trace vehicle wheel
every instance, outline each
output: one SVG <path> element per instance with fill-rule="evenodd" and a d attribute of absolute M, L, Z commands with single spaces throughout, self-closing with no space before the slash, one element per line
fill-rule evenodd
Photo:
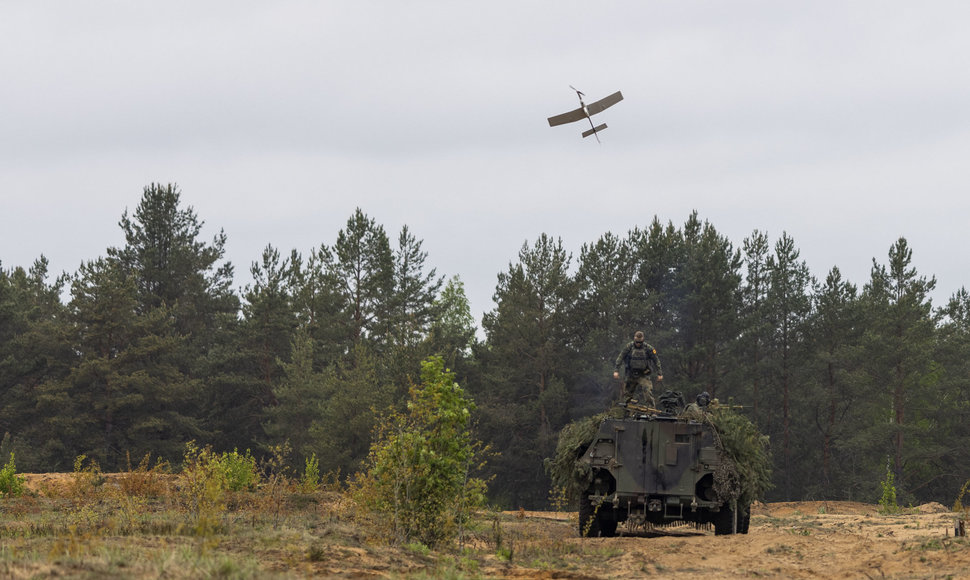
<path fill-rule="evenodd" d="M 579 513 L 579 525 L 578 529 L 580 537 L 600 537 L 599 516 L 596 517 L 595 510 L 587 493 L 580 498 Z"/>
<path fill-rule="evenodd" d="M 738 524 L 738 532 L 743 534 L 747 534 L 749 529 L 751 511 L 750 513 L 750 505 L 747 505 L 739 515 Z"/>
<path fill-rule="evenodd" d="M 713 520 L 715 535 L 728 535 L 733 533 L 733 511 L 726 502 L 721 508 L 721 510 L 715 514 Z M 740 532 L 741 526 L 741 521 L 739 518 L 738 526 Z"/>
<path fill-rule="evenodd" d="M 714 515 L 713 520 L 715 531 L 715 535 L 725 535 L 733 533 L 733 511 L 726 502 L 719 512 Z M 750 505 L 740 507 L 737 523 L 737 533 L 742 534 L 747 534 L 750 522 Z"/>
<path fill-rule="evenodd" d="M 605 505 L 601 505 L 597 514 L 598 524 L 602 537 L 615 537 L 618 524 L 614 513 L 614 509 Z"/>

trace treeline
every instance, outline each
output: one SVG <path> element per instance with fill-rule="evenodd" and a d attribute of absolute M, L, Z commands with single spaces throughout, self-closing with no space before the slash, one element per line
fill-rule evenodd
<path fill-rule="evenodd" d="M 929 296 L 936 280 L 916 272 L 904 238 L 890 246 L 886 263 L 874 259 L 870 278 L 861 288 L 842 277 L 837 267 L 816 280 L 787 234 L 774 241 L 758 230 L 736 246 L 695 213 L 680 227 L 657 220 L 622 237 L 608 232 L 571 257 L 560 240 L 544 234 L 524 247 L 497 278 L 493 308 L 483 318 L 484 341 L 479 340 L 461 279 L 437 274 L 418 238 L 405 227 L 393 238 L 359 209 L 333 239 L 306 254 L 267 247 L 251 267 L 252 284 L 233 289 L 234 267 L 224 259 L 225 233 L 200 240 L 202 223 L 174 185 L 146 186 L 138 206 L 119 220 L 126 244 L 82 265 L 75 274 L 52 277 L 44 256 L 29 267 L 0 268 L 0 430 L 5 431 L 0 458 L 14 451 L 21 471 L 68 471 L 79 454 L 96 459 L 104 470 L 122 469 L 148 455 L 177 462 L 191 439 L 223 451 L 251 449 L 256 455 L 288 440 L 296 463 L 315 454 L 322 470 L 351 476 L 368 451 L 375 423 L 384 411 L 402 408 L 427 356 L 440 355 L 476 404 L 476 435 L 492 447 L 486 474 L 493 501 L 506 506 L 546 506 L 551 488 L 542 460 L 553 455 L 558 431 L 571 420 L 605 410 L 620 390 L 612 375 L 614 357 L 636 329 L 643 330 L 663 361 L 665 388 L 681 391 L 688 400 L 705 390 L 725 404 L 735 404 L 771 438 L 775 478 L 769 500 L 834 499 L 877 501 L 881 483 L 892 473 L 900 502 L 952 501 L 970 475 L 970 295 L 962 288 L 943 307 L 934 309 Z"/>

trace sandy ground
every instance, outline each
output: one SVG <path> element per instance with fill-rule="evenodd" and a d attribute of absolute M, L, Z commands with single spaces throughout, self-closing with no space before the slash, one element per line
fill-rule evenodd
<path fill-rule="evenodd" d="M 798 502 L 755 505 L 748 535 L 721 536 L 687 527 L 663 529 L 630 537 L 580 539 L 575 537 L 575 515 L 527 512 L 518 525 L 524 528 L 538 521 L 550 536 L 561 536 L 563 542 L 582 544 L 587 552 L 594 546 L 601 549 L 603 557 L 600 561 L 581 560 L 575 569 L 551 571 L 495 566 L 486 571 L 491 575 L 524 578 L 634 578 L 654 576 L 669 578 L 726 578 L 745 577 L 768 578 L 970 578 L 970 541 L 966 538 L 954 538 L 954 523 L 958 516 L 939 504 L 927 504 L 898 515 L 880 515 L 877 506 L 847 502 Z"/>
<path fill-rule="evenodd" d="M 926 504 L 895 515 L 881 515 L 875 505 L 847 502 L 758 503 L 754 506 L 748 535 L 715 536 L 712 531 L 683 527 L 663 528 L 635 534 L 622 534 L 615 538 L 578 538 L 576 512 L 505 512 L 489 516 L 468 538 L 469 562 L 456 564 L 452 577 L 601 579 L 655 577 L 721 579 L 741 577 L 768 578 L 970 578 L 970 537 L 955 538 L 954 525 L 958 518 L 965 518 L 970 529 L 970 514 L 955 514 L 941 504 Z M 423 553 L 362 540 L 349 522 L 340 533 L 318 531 L 305 538 L 306 545 L 317 548 L 319 558 L 308 560 L 298 555 L 281 556 L 270 551 L 258 554 L 265 570 L 287 577 L 387 578 L 434 577 L 442 573 L 444 559 L 461 560 L 455 553 Z M 39 491 L 68 484 L 68 477 L 44 474 L 28 476 L 28 486 Z M 235 551 L 231 537 L 221 541 L 230 553 Z M 252 551 L 253 545 L 235 549 Z"/>

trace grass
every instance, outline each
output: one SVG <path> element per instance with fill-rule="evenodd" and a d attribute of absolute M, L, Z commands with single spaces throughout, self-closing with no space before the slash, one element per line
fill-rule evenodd
<path fill-rule="evenodd" d="M 333 575 L 471 579 L 487 577 L 490 570 L 512 566 L 567 573 L 588 570 L 590 561 L 608 567 L 624 555 L 621 542 L 576 539 L 577 519 L 520 518 L 514 513 L 482 512 L 470 521 L 461 540 L 432 550 L 419 543 L 397 545 L 386 535 L 386 528 L 362 515 L 346 492 L 331 482 L 314 489 L 295 479 L 276 479 L 269 488 L 263 480 L 238 491 L 203 485 L 186 486 L 178 473 L 144 463 L 122 474 L 103 474 L 92 465 L 79 465 L 75 472 L 41 487 L 36 485 L 21 496 L 0 499 L 0 577 L 231 578 L 296 578 Z M 798 513 L 781 519 L 758 515 L 758 524 L 789 531 L 788 539 L 765 548 L 765 555 L 800 560 L 800 536 L 819 533 L 819 514 Z M 928 537 L 906 547 L 921 557 L 934 558 L 939 551 L 950 552 L 969 549 L 965 537 L 935 541 Z M 664 575 L 670 569 L 648 557 L 640 562 L 644 575 Z M 671 540 L 670 550 L 682 548 L 685 540 Z"/>
<path fill-rule="evenodd" d="M 544 570 L 577 570 L 590 560 L 605 562 L 622 555 L 622 550 L 609 542 L 579 542 L 549 537 L 549 525 L 562 529 L 563 537 L 573 538 L 576 521 L 525 521 L 513 515 L 484 511 L 471 520 L 461 541 L 432 550 L 421 544 L 396 545 L 384 532 L 385 528 L 360 513 L 347 493 L 331 484 L 313 490 L 297 479 L 274 480 L 270 488 L 262 481 L 239 491 L 206 484 L 199 472 L 189 481 L 165 467 L 143 463 L 122 474 L 103 474 L 95 465 L 80 462 L 74 472 L 32 487 L 21 496 L 0 499 L 0 577 L 241 578 L 297 578 L 335 574 L 468 579 L 484 577 L 483 569 L 500 561 Z"/>

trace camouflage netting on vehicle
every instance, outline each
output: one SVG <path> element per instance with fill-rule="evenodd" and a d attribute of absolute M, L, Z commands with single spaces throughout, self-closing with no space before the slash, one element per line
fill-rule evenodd
<path fill-rule="evenodd" d="M 722 501 L 737 500 L 743 506 L 762 498 L 771 485 L 771 461 L 769 451 L 769 438 L 761 434 L 748 419 L 729 408 L 712 406 L 703 419 L 714 428 L 716 435 L 716 445 L 721 454 L 722 463 L 715 473 L 715 492 Z M 602 421 L 610 413 L 602 413 L 597 415 L 577 420 L 565 426 L 560 434 L 555 457 L 545 459 L 545 466 L 555 486 L 564 490 L 570 500 L 578 498 L 589 486 L 592 476 L 590 466 L 577 460 L 592 442 Z"/>
<path fill-rule="evenodd" d="M 761 434 L 747 418 L 727 407 L 716 407 L 712 405 L 711 412 L 706 415 L 706 419 L 714 428 L 716 435 L 716 444 L 722 458 L 722 464 L 715 472 L 715 491 L 722 500 L 727 501 L 735 499 L 742 505 L 747 505 L 756 500 L 763 498 L 765 492 L 771 488 L 771 462 L 768 436 Z"/>
<path fill-rule="evenodd" d="M 592 478 L 592 473 L 589 465 L 578 461 L 582 454 L 594 439 L 601 423 L 608 413 L 603 413 L 577 420 L 565 425 L 560 433 L 555 458 L 546 458 L 544 462 L 546 470 L 552 479 L 553 485 L 564 490 L 569 500 L 575 500 L 588 488 Z"/>

